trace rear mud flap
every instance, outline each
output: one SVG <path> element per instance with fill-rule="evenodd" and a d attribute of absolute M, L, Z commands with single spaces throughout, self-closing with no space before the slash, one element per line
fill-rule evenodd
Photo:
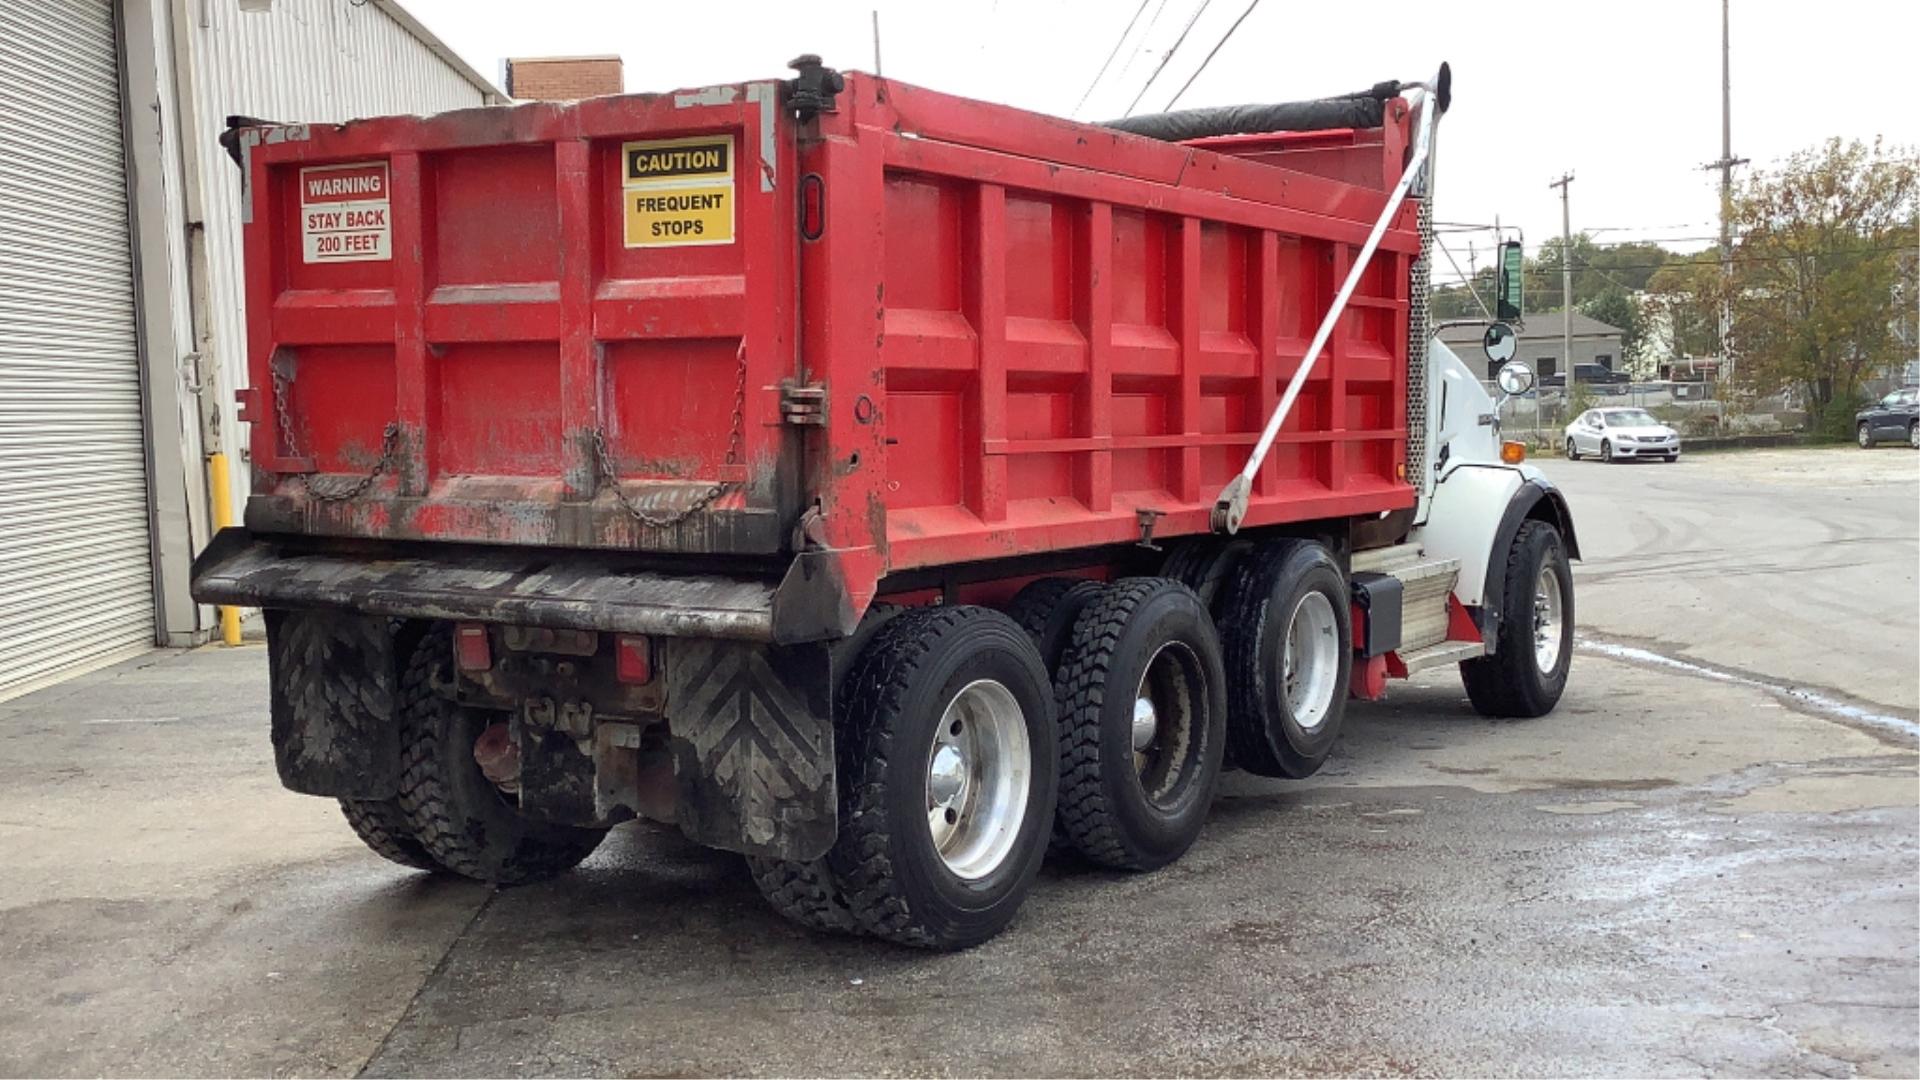
<path fill-rule="evenodd" d="M 670 744 L 678 793 L 676 823 L 695 842 L 740 852 L 798 860 L 822 856 L 834 841 L 837 818 L 829 649 L 823 644 L 775 646 L 710 639 L 667 638 L 667 708 L 672 737 Z"/>
<path fill-rule="evenodd" d="M 394 711 L 398 682 L 390 620 L 330 611 L 269 610 L 265 611 L 270 679 L 271 738 L 280 779 L 287 788 L 304 794 L 365 799 L 390 799 L 398 790 L 399 750 Z"/>

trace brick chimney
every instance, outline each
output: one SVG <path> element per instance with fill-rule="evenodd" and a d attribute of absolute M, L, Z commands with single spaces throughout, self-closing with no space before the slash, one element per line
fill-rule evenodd
<path fill-rule="evenodd" d="M 572 100 L 624 93 L 623 63 L 619 55 L 600 56 L 511 58 L 506 61 L 506 92 L 516 100 Z"/>

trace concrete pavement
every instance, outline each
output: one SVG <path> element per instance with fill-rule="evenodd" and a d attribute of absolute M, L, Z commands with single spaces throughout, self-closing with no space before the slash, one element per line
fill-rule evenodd
<path fill-rule="evenodd" d="M 1009 933 L 964 955 L 934 956 L 797 930 L 763 907 L 737 858 L 626 825 L 576 874 L 507 892 L 405 872 L 361 850 L 329 803 L 279 789 L 266 740 L 263 649 L 163 653 L 2 704 L 0 941 L 0 1074 L 1030 1074 L 1193 1073 L 1914 1075 L 1920 1072 L 1920 800 L 1913 723 L 1919 458 L 1888 452 L 1835 486 L 1778 479 L 1857 467 L 1811 450 L 1759 469 L 1745 455 L 1633 467 L 1549 464 L 1570 495 L 1592 563 L 1578 569 L 1583 649 L 1562 707 L 1541 721 L 1493 723 L 1473 715 L 1450 671 L 1395 687 L 1388 703 L 1356 709 L 1329 768 L 1302 784 L 1231 777 L 1206 833 L 1182 863 L 1146 877 L 1053 866 Z M 1623 642 L 1704 664 L 1702 674 L 1593 649 Z M 1891 725 L 1828 708 L 1837 700 Z"/>

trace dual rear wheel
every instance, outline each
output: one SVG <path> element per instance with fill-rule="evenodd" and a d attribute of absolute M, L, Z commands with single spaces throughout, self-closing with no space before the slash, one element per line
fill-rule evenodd
<path fill-rule="evenodd" d="M 474 747 L 499 721 L 491 713 L 458 706 L 435 689 L 451 679 L 451 643 L 444 626 L 411 640 L 403 637 L 396 706 L 402 754 L 400 788 L 395 798 L 380 800 L 340 799 L 344 817 L 357 836 L 374 852 L 402 866 L 439 873 L 450 873 L 497 886 L 519 885 L 553 877 L 573 867 L 596 849 L 606 830 L 547 823 L 521 813 L 515 800 L 481 772 Z"/>
<path fill-rule="evenodd" d="M 1203 828 L 1230 747 L 1237 764 L 1266 776 L 1306 776 L 1326 760 L 1343 716 L 1351 639 L 1344 579 L 1330 554 L 1317 543 L 1294 540 L 1258 545 L 1242 541 L 1180 554 L 1172 576 L 1123 579 L 1112 584 L 1048 578 L 1028 585 L 1003 613 L 968 605 L 890 612 L 847 667 L 836 696 L 841 832 L 826 857 L 806 863 L 750 857 L 754 880 L 777 910 L 811 928 L 862 933 L 934 949 L 961 949 L 991 938 L 1011 921 L 1049 849 L 1069 848 L 1103 868 L 1150 872 L 1183 856 Z"/>

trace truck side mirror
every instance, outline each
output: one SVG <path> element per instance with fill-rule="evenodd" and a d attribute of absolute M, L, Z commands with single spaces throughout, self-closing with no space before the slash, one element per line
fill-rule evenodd
<path fill-rule="evenodd" d="M 1534 372 L 1524 361 L 1509 361 L 1500 368 L 1497 377 L 1497 383 L 1502 392 L 1509 396 L 1524 394 L 1534 385 Z"/>
<path fill-rule="evenodd" d="M 1497 322 L 1487 327 L 1482 339 L 1483 351 L 1488 360 L 1496 364 L 1503 364 L 1513 359 L 1517 351 L 1517 338 L 1510 327 L 1503 323 Z"/>
<path fill-rule="evenodd" d="M 1517 241 L 1507 241 L 1501 245 L 1500 259 L 1497 280 L 1495 315 L 1496 319 L 1517 321 L 1523 319 L 1522 288 L 1524 260 L 1521 242 Z"/>

